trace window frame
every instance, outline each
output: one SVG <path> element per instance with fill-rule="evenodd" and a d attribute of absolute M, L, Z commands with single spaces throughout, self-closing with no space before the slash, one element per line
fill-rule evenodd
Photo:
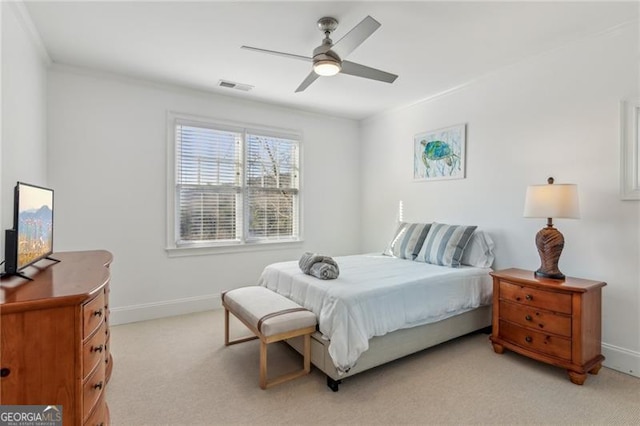
<path fill-rule="evenodd" d="M 303 147 L 303 139 L 301 131 L 247 123 L 236 122 L 189 114 L 167 111 L 167 186 L 166 245 L 165 249 L 170 257 L 265 250 L 284 249 L 299 247 L 303 244 L 303 175 L 302 171 Z M 180 236 L 179 221 L 180 213 L 176 210 L 180 205 L 177 199 L 176 182 L 177 175 L 176 130 L 177 124 L 238 132 L 242 133 L 242 176 L 240 193 L 242 202 L 241 210 L 242 222 L 241 236 L 240 241 L 222 241 L 218 242 L 206 241 L 183 244 L 177 244 Z M 247 163 L 247 134 L 297 140 L 298 152 L 297 224 L 298 237 L 269 240 L 257 240 L 248 238 L 248 221 L 249 214 L 246 177 Z"/>

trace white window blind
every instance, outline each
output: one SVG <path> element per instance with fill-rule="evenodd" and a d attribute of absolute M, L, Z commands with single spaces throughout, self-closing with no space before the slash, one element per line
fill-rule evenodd
<path fill-rule="evenodd" d="M 201 125 L 175 120 L 175 190 L 176 246 L 243 244 L 298 240 L 299 234 L 299 141 L 294 138 L 272 136 L 267 133 L 215 126 Z"/>
<path fill-rule="evenodd" d="M 240 201 L 241 179 L 242 134 L 238 132 L 176 124 L 176 156 L 177 172 L 176 187 L 179 209 L 179 244 L 188 242 L 223 241 L 239 241 L 241 237 L 238 220 L 242 216 L 238 214 Z"/>
<path fill-rule="evenodd" d="M 298 141 L 288 139 L 248 134 L 247 138 L 246 149 L 247 166 L 246 171 L 246 195 L 249 214 L 248 233 L 247 240 L 289 239 L 298 235 L 298 200 L 299 178 L 298 155 Z"/>

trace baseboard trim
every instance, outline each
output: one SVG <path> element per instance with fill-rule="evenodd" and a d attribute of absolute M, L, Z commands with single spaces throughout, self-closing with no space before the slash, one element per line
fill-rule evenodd
<path fill-rule="evenodd" d="M 109 320 L 111 325 L 116 325 L 148 320 L 174 316 L 217 309 L 221 308 L 221 302 L 219 294 L 208 295 L 178 299 L 166 301 L 111 308 Z"/>
<path fill-rule="evenodd" d="M 606 343 L 602 343 L 602 352 L 605 357 L 604 366 L 636 377 L 640 377 L 640 353 Z"/>

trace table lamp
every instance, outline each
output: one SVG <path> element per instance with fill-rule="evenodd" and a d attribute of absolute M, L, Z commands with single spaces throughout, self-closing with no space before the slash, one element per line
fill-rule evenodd
<path fill-rule="evenodd" d="M 558 268 L 558 262 L 564 246 L 564 238 L 561 232 L 553 227 L 552 218 L 579 218 L 579 210 L 577 184 L 554 184 L 554 178 L 549 176 L 547 185 L 531 185 L 527 187 L 523 217 L 535 218 L 547 218 L 547 226 L 539 231 L 536 235 L 536 245 L 541 261 L 541 267 L 535 272 L 535 276 L 562 280 L 566 277 Z"/>

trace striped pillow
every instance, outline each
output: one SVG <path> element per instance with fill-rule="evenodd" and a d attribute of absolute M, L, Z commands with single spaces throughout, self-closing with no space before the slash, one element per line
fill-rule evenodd
<path fill-rule="evenodd" d="M 431 224 L 415 223 L 410 223 L 400 222 L 394 235 L 394 236 L 383 254 L 404 259 L 414 260 L 418 254 L 429 231 Z"/>
<path fill-rule="evenodd" d="M 470 238 L 477 226 L 470 226 L 450 225 L 437 223 L 433 223 L 421 249 L 417 256 L 416 261 L 452 267 L 459 267 L 464 250 Z"/>

